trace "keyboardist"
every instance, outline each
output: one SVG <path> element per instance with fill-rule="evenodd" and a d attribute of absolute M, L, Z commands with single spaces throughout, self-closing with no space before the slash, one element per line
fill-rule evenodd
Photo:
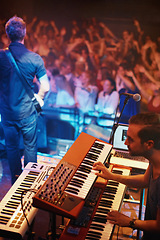
<path fill-rule="evenodd" d="M 146 157 L 149 161 L 149 166 L 144 174 L 145 175 L 128 176 L 124 176 L 118 175 L 108 171 L 106 167 L 101 163 L 95 163 L 93 167 L 94 170 L 101 170 L 101 172 L 95 174 L 106 179 L 114 180 L 122 183 L 130 187 L 143 188 L 147 188 L 148 190 L 147 201 L 146 205 L 145 220 L 133 219 L 123 214 L 116 211 L 112 211 L 107 215 L 107 219 L 112 223 L 124 227 L 130 227 L 134 229 L 138 229 L 143 231 L 143 235 L 142 239 L 145 240 L 153 239 L 156 240 L 160 239 L 160 115 L 153 113 L 141 113 L 130 118 L 129 124 L 129 128 L 127 132 L 127 138 L 125 143 L 128 147 L 130 154 L 134 156 L 142 156 Z"/>

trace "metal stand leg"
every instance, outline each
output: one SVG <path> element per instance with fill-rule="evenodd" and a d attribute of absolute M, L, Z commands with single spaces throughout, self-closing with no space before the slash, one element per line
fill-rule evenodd
<path fill-rule="evenodd" d="M 142 217 L 142 210 L 144 203 L 144 201 L 145 189 L 141 189 L 140 198 L 139 212 L 139 218 L 141 221 Z M 141 239 L 140 238 L 140 230 L 137 230 L 137 240 Z"/>
<path fill-rule="evenodd" d="M 57 214 L 53 213 L 51 215 L 51 226 L 52 236 L 52 240 L 55 240 L 56 238 L 56 215 Z"/>
<path fill-rule="evenodd" d="M 28 234 L 27 239 L 28 240 L 34 240 L 35 236 L 35 232 L 31 231 L 33 230 L 33 228 L 35 220 L 35 218 L 34 218 L 30 226 L 30 228 L 27 234 Z"/>

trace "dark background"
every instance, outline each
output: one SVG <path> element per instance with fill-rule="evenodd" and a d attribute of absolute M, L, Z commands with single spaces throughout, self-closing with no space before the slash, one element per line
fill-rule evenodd
<path fill-rule="evenodd" d="M 29 22 L 35 15 L 40 19 L 49 20 L 54 19 L 59 28 L 74 19 L 78 21 L 82 19 L 88 19 L 92 17 L 96 17 L 97 19 L 106 23 L 113 31 L 117 35 L 121 34 L 122 30 L 133 24 L 133 19 L 135 18 L 139 20 L 141 25 L 144 30 L 146 34 L 150 34 L 154 37 L 160 35 L 160 1 L 150 0 L 97 0 L 32 0 L 25 0 L 27 1 L 19 0 L 1 0 L 0 7 L 0 18 L 8 20 L 12 16 L 16 14 L 21 17 L 27 15 Z"/>

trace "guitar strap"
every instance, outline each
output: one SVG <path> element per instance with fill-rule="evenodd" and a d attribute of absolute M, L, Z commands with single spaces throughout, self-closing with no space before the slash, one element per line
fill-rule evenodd
<path fill-rule="evenodd" d="M 5 52 L 11 64 L 14 66 L 17 73 L 19 77 L 20 78 L 23 85 L 24 86 L 27 93 L 31 99 L 38 113 L 42 111 L 42 109 L 39 103 L 34 95 L 34 93 L 32 89 L 31 88 L 31 87 L 28 82 L 21 73 L 19 68 L 12 54 L 8 48 L 6 51 L 5 49 Z"/>

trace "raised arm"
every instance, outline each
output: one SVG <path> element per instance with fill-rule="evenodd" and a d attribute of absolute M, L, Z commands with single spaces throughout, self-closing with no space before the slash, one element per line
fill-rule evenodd
<path fill-rule="evenodd" d="M 133 92 L 135 89 L 135 87 L 134 83 L 131 82 L 128 77 L 122 75 L 118 73 L 119 77 L 122 79 L 125 84 L 127 88 L 131 89 Z"/>
<path fill-rule="evenodd" d="M 152 96 L 143 88 L 143 86 L 137 79 L 132 71 L 129 71 L 127 72 L 128 76 L 131 76 L 135 84 L 140 91 L 140 92 L 144 98 L 148 101 L 149 101 Z"/>
<path fill-rule="evenodd" d="M 144 73 L 149 80 L 155 84 L 159 85 L 160 87 L 160 82 L 159 82 L 156 80 L 155 79 L 143 66 L 140 66 L 139 71 L 140 69 L 140 72 Z"/>
<path fill-rule="evenodd" d="M 104 30 L 104 35 L 106 33 L 111 37 L 115 39 L 117 39 L 117 38 L 109 28 L 102 22 L 99 23 L 100 27 L 102 27 Z"/>

